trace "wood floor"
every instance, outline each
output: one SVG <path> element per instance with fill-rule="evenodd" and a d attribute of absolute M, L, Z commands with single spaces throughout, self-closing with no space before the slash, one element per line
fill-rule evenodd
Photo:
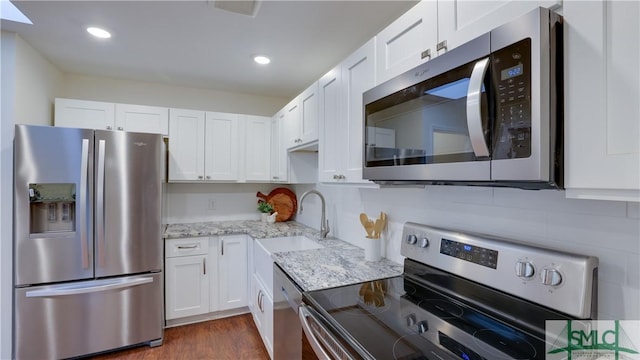
<path fill-rule="evenodd" d="M 219 360 L 230 359 L 237 360 L 242 359 L 269 360 L 269 356 L 264 346 L 250 313 L 227 318 L 165 329 L 163 345 L 153 348 L 143 346 L 109 353 L 93 357 L 90 359 L 101 360 L 111 359 L 128 360 L 183 359 L 187 360 L 212 359 Z"/>

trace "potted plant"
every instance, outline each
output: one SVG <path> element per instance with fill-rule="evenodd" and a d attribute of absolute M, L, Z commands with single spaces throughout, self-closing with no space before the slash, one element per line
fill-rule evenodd
<path fill-rule="evenodd" d="M 273 213 L 274 210 L 273 205 L 265 201 L 259 201 L 258 204 L 257 208 L 260 213 L 261 211 L 261 221 L 266 223 L 269 216 L 269 215 Z"/>

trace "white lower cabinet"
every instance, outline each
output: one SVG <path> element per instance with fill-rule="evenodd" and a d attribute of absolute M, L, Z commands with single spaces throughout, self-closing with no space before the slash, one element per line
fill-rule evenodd
<path fill-rule="evenodd" d="M 226 236 L 200 237 L 177 239 L 165 239 L 165 293 L 166 305 L 165 314 L 166 320 L 173 320 L 188 317 L 211 314 L 218 312 L 239 309 L 248 306 L 248 272 L 247 235 L 230 235 Z M 210 319 L 206 317 L 196 318 L 189 319 L 189 322 Z"/>
<path fill-rule="evenodd" d="M 218 283 L 217 289 L 212 289 L 212 298 L 218 297 L 218 310 L 225 310 L 247 306 L 248 302 L 248 278 L 247 273 L 248 269 L 247 256 L 247 235 L 228 235 L 210 239 L 212 242 L 217 241 L 217 247 Z"/>
<path fill-rule="evenodd" d="M 266 288 L 259 278 L 253 273 L 252 280 L 252 296 L 254 307 L 252 313 L 254 321 L 270 357 L 273 359 L 273 300 Z"/>
<path fill-rule="evenodd" d="M 210 274 L 206 267 L 212 268 L 207 264 L 208 250 L 208 237 L 202 238 L 174 239 L 165 240 L 165 284 L 166 300 L 165 315 L 167 320 L 208 313 L 210 309 L 209 299 L 210 287 Z"/>

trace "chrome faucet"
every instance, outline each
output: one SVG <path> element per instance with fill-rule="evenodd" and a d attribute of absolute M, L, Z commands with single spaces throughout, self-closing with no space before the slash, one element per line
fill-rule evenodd
<path fill-rule="evenodd" d="M 300 206 L 299 214 L 302 214 L 303 210 L 302 203 L 304 199 L 308 194 L 313 193 L 319 196 L 321 200 L 322 209 L 321 216 L 321 221 L 320 232 L 321 238 L 325 239 L 330 230 L 329 221 L 325 219 L 325 200 L 323 195 L 319 191 L 315 190 L 309 190 L 304 193 L 300 198 L 299 202 Z"/>

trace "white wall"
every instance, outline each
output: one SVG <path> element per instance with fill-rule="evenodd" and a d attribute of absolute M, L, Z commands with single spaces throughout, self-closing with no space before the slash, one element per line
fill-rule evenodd
<path fill-rule="evenodd" d="M 636 203 L 566 199 L 563 191 L 529 191 L 513 189 L 473 187 L 431 186 L 424 188 L 360 188 L 322 184 L 315 187 L 324 194 L 327 201 L 327 215 L 332 230 L 330 234 L 361 247 L 365 233 L 359 221 L 358 214 L 364 212 L 375 218 L 381 210 L 388 214 L 389 224 L 385 236 L 387 258 L 402 264 L 403 258 L 399 251 L 403 223 L 409 221 L 469 231 L 474 231 L 522 240 L 530 243 L 599 257 L 599 319 L 640 319 L 640 204 Z M 297 220 L 318 230 L 320 216 L 319 212 L 320 202 L 316 196 L 305 199 L 303 214 L 297 216 Z M 294 186 L 297 196 L 314 186 Z"/>
<path fill-rule="evenodd" d="M 54 66 L 21 38 L 17 35 L 17 55 L 19 60 L 16 64 L 16 94 L 15 98 L 16 104 L 16 111 L 15 115 L 16 123 L 23 124 L 46 125 L 53 125 L 53 107 L 55 98 L 60 89 L 64 75 L 59 69 Z"/>
<path fill-rule="evenodd" d="M 67 74 L 64 81 L 64 87 L 57 97 L 111 102 L 201 110 L 267 116 L 272 116 L 285 105 L 288 99 L 273 97 L 268 97 L 202 89 L 173 86 L 156 83 Z"/>
<path fill-rule="evenodd" d="M 13 193 L 12 189 L 13 179 L 13 131 L 15 107 L 15 90 L 16 44 L 17 38 L 15 34 L 2 31 L 0 41 L 0 65 L 1 69 L 0 84 L 0 359 L 10 359 L 12 350 L 12 283 L 12 213 Z"/>
<path fill-rule="evenodd" d="M 13 266 L 12 262 L 13 246 L 12 222 L 13 216 L 13 142 L 14 124 L 21 123 L 49 125 L 52 119 L 52 108 L 55 92 L 59 89 L 62 73 L 21 38 L 14 33 L 3 31 L 0 48 L 2 53 L 1 80 L 0 163 L 0 359 L 10 358 L 12 349 L 12 302 Z"/>

